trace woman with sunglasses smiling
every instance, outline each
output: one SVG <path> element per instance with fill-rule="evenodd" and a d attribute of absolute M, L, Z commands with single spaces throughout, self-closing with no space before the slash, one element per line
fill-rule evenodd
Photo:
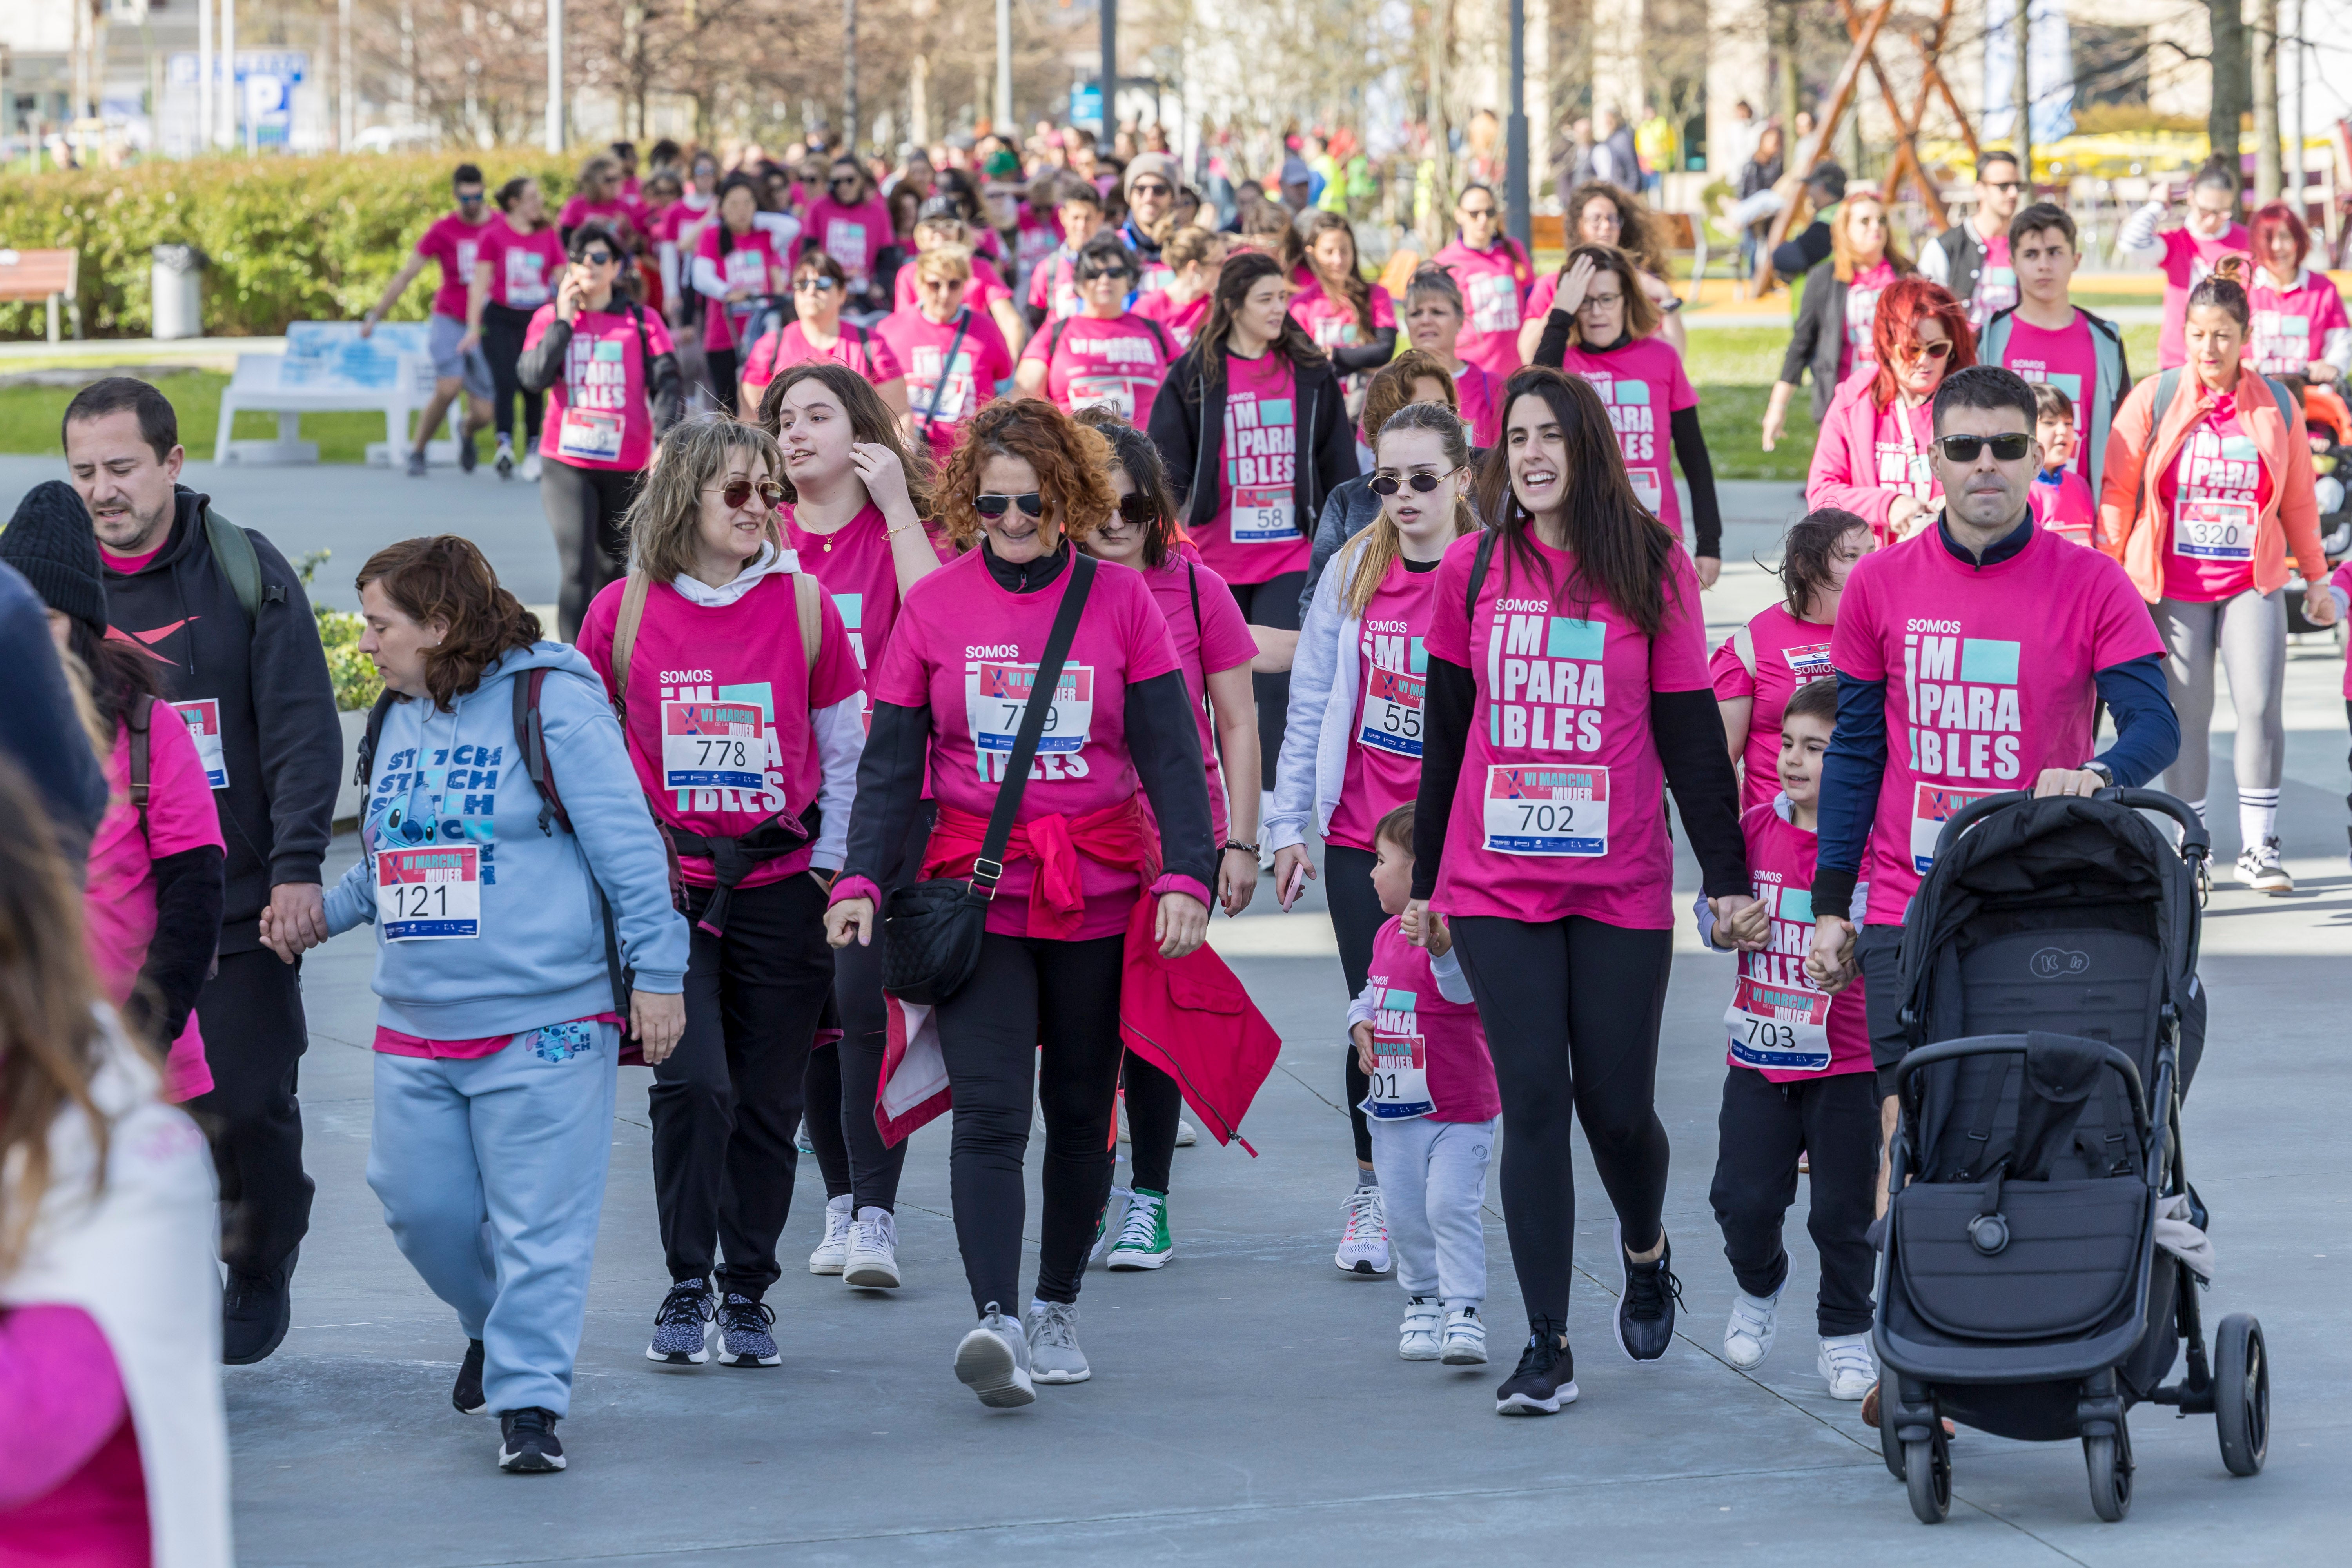
<path fill-rule="evenodd" d="M 629 263 L 613 229 L 593 219 L 572 232 L 568 267 L 554 299 L 531 316 L 516 374 L 525 392 L 548 392 L 550 404 L 541 439 L 541 499 L 559 555 L 559 629 L 563 639 L 576 638 L 585 609 L 597 593 L 621 574 L 618 563 L 627 554 L 619 528 L 659 435 L 677 421 L 683 397 L 674 348 L 665 323 L 630 296 L 623 285 Z"/>
<path fill-rule="evenodd" d="M 691 937 L 684 1032 L 669 1054 L 646 1053 L 655 1076 L 648 1104 L 658 1222 L 671 1284 L 646 1357 L 662 1368 L 688 1369 L 708 1362 L 707 1325 L 717 1317 L 723 1364 L 768 1367 L 781 1361 L 761 1298 L 782 1273 L 774 1251 L 793 1199 L 804 1068 L 835 974 L 821 927 L 827 877 L 840 867 L 863 732 L 859 662 L 835 605 L 781 544 L 773 510 L 782 498 L 781 453 L 764 430 L 707 414 L 671 432 L 628 519 L 631 574 L 597 595 L 578 640 L 619 713 L 637 780 L 677 858 Z"/>
<path fill-rule="evenodd" d="M 896 268 L 900 254 L 887 203 L 873 191 L 858 161 L 845 154 L 829 166 L 824 192 L 809 204 L 803 233 L 796 243 L 795 258 L 813 249 L 835 258 L 846 272 L 847 295 L 841 312 L 858 320 L 887 311 L 889 297 L 877 281 Z"/>
<path fill-rule="evenodd" d="M 1761 449 L 1773 452 L 1784 428 L 1787 408 L 1801 378 L 1811 375 L 1811 406 L 1817 425 L 1826 420 L 1834 395 L 1877 357 L 1874 321 L 1889 287 L 1916 271 L 1910 260 L 1892 243 L 1886 207 L 1874 192 L 1857 191 L 1841 200 L 1831 221 L 1831 253 L 1804 274 L 1798 313 L 1778 380 L 1770 392 L 1760 431 Z"/>
<path fill-rule="evenodd" d="M 939 811 L 922 869 L 929 878 L 971 874 L 1035 672 L 1066 593 L 1087 595 L 1051 703 L 1048 734 L 1026 777 L 975 971 L 920 1024 L 936 1029 L 955 1110 L 950 1173 L 958 1238 L 980 1323 L 959 1345 L 956 1374 L 992 1407 L 1031 1404 L 1035 1382 L 1071 1383 L 1090 1375 L 1075 1331 L 1076 1294 L 1111 1181 L 1110 1116 L 1121 1057 L 1119 1006 L 1125 936 L 1140 899 L 1157 899 L 1154 935 L 1163 954 L 1181 957 L 1202 942 L 1214 869 L 1207 793 L 1192 703 L 1160 609 L 1140 573 L 1081 557 L 1074 547 L 1115 510 L 1100 437 L 1039 399 L 1012 399 L 983 408 L 940 482 L 943 520 L 957 539 L 978 546 L 913 587 L 872 686 L 874 710 L 845 869 L 835 884 L 826 928 L 836 946 L 873 942 L 881 885 L 929 785 Z M 1024 1302 L 1017 1288 L 1026 1208 L 1022 1173 L 1035 1083 L 1047 1127 L 1040 1269 L 1025 1327 L 1002 1315 Z"/>
<path fill-rule="evenodd" d="M 1315 870 L 1306 844 L 1310 828 L 1323 840 L 1326 897 L 1349 998 L 1363 992 L 1383 913 L 1370 878 L 1378 855 L 1375 830 L 1385 815 L 1416 798 L 1425 727 L 1425 659 L 1416 657 L 1431 627 L 1437 569 L 1454 541 L 1477 528 L 1468 502 L 1471 450 L 1462 420 L 1446 402 L 1414 402 L 1394 410 L 1373 435 L 1377 463 L 1368 486 L 1381 510 L 1331 560 L 1307 611 L 1291 675 L 1290 702 L 1265 838 L 1275 853 L 1274 883 L 1286 908 Z M 1390 1247 L 1365 1107 L 1371 1087 L 1350 1039 L 1340 1047 L 1358 1173 L 1335 1262 L 1345 1272 L 1374 1276 L 1390 1270 Z"/>
<path fill-rule="evenodd" d="M 761 211 L 756 183 L 748 175 L 733 174 L 720 184 L 717 221 L 705 226 L 690 270 L 691 285 L 704 299 L 703 350 L 711 379 L 711 393 L 721 410 L 736 410 L 740 348 L 754 334 L 767 300 L 782 291 L 785 273 L 782 257 L 798 232 L 798 222 L 789 215 Z"/>
<path fill-rule="evenodd" d="M 994 233 L 966 216 L 962 197 L 942 193 L 925 201 L 912 230 L 915 255 L 898 268 L 893 285 L 893 311 L 908 310 L 919 303 L 918 263 L 921 256 L 943 247 L 960 247 L 967 254 L 969 267 L 969 286 L 963 300 L 993 321 L 1011 345 L 1025 342 L 1027 323 L 991 256 Z"/>
<path fill-rule="evenodd" d="M 805 252 L 793 269 L 793 289 L 797 318 L 764 332 L 742 361 L 740 406 L 748 419 L 761 406 L 765 389 L 781 368 L 819 359 L 843 363 L 871 384 L 896 416 L 906 416 L 908 400 L 904 369 L 887 341 L 875 329 L 842 321 L 841 308 L 846 297 L 846 273 L 838 261 L 821 252 Z"/>
<path fill-rule="evenodd" d="M 1609 408 L 1624 467 L 1638 500 L 1691 545 L 1701 587 L 1713 587 L 1721 572 L 1721 521 L 1710 458 L 1697 412 L 1697 395 L 1686 375 L 1680 353 L 1657 333 L 1661 321 L 1628 254 L 1613 247 L 1580 245 L 1570 256 L 1534 363 L 1558 366 L 1592 384 Z M 1685 531 L 1664 436 L 1690 488 L 1694 529 Z"/>
<path fill-rule="evenodd" d="M 1948 373 L 1975 364 L 1975 338 L 1962 305 L 1941 286 L 1913 277 L 1895 280 L 1879 299 L 1873 328 L 1875 369 L 1840 386 L 1822 422 L 1805 488 L 1809 509 L 1839 508 L 1865 519 L 1881 545 L 1905 540 L 1930 526 L 1942 510 L 1945 499 L 1930 459 L 1934 395 Z"/>
<path fill-rule="evenodd" d="M 1124 303 L 1136 279 L 1136 259 L 1113 232 L 1090 237 L 1079 249 L 1074 273 L 1083 306 L 1078 314 L 1052 321 L 1029 341 L 1015 372 L 1016 385 L 1024 395 L 1046 396 L 1067 413 L 1099 405 L 1139 427 L 1148 422 L 1152 402 L 1178 351 L 1165 329 L 1157 321 L 1127 310 Z"/>

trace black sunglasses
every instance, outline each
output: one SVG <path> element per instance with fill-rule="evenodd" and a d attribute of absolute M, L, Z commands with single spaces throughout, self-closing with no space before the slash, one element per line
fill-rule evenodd
<path fill-rule="evenodd" d="M 1413 490 L 1424 494 L 1432 492 L 1443 482 L 1444 476 L 1424 472 L 1416 472 L 1407 476 L 1380 474 L 1369 481 L 1368 489 L 1373 493 L 1384 497 L 1398 494 L 1408 483 Z"/>
<path fill-rule="evenodd" d="M 1150 180 L 1139 180 L 1129 187 L 1129 195 L 1173 195 L 1171 188 L 1163 183 Z"/>
<path fill-rule="evenodd" d="M 836 287 L 836 280 L 828 276 L 817 275 L 796 279 L 794 286 L 796 291 L 829 292 Z"/>
<path fill-rule="evenodd" d="M 1135 492 L 1119 497 L 1117 505 L 1118 513 L 1123 521 L 1139 527 L 1147 527 L 1158 521 L 1158 510 L 1151 498 L 1140 492 Z"/>
<path fill-rule="evenodd" d="M 981 493 L 974 498 L 973 505 L 976 512 L 984 517 L 994 519 L 1005 516 L 1016 502 L 1023 512 L 1032 518 L 1040 518 L 1045 508 L 1041 492 L 1033 491 L 1015 495 L 998 493 Z"/>
<path fill-rule="evenodd" d="M 581 259 L 583 263 L 593 267 L 601 267 L 614 262 L 617 258 L 612 252 L 604 250 L 588 250 L 583 252 Z"/>
<path fill-rule="evenodd" d="M 1108 278 L 1133 278 L 1131 269 L 1121 264 L 1110 264 L 1082 267 L 1076 271 L 1076 280 L 1082 284 Z"/>
<path fill-rule="evenodd" d="M 2004 433 L 1990 437 L 1969 435 L 1949 435 L 1937 438 L 1936 444 L 1947 459 L 1957 464 L 1973 464 L 1989 443 L 1996 461 L 2013 462 L 2026 458 L 2034 437 L 2022 433 Z"/>
<path fill-rule="evenodd" d="M 755 489 L 768 508 L 772 510 L 783 502 L 785 492 L 781 483 L 772 479 L 765 479 L 755 482 L 747 479 L 733 479 L 716 488 L 726 506 L 737 510 L 747 504 Z"/>
<path fill-rule="evenodd" d="M 830 188 L 838 189 L 847 187 L 855 187 L 862 184 L 862 180 L 856 176 L 833 178 L 827 183 Z"/>

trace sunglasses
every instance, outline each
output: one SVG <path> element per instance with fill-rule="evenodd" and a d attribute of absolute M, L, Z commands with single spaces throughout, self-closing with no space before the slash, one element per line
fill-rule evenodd
<path fill-rule="evenodd" d="M 1996 461 L 2013 462 L 2026 458 L 2034 438 L 2023 433 L 2004 433 L 1996 436 L 1952 435 L 1940 437 L 1935 443 L 1947 459 L 1957 464 L 1973 464 L 1989 443 Z"/>
<path fill-rule="evenodd" d="M 1173 191 L 1170 186 L 1158 181 L 1143 180 L 1135 183 L 1129 189 L 1129 195 L 1161 196 L 1173 195 Z"/>
<path fill-rule="evenodd" d="M 997 493 L 981 493 L 974 498 L 973 505 L 976 512 L 984 517 L 993 519 L 1004 517 L 1016 502 L 1023 513 L 1032 518 L 1041 517 L 1044 508 L 1042 493 L 1035 491 L 1014 495 Z"/>
<path fill-rule="evenodd" d="M 1121 496 L 1117 502 L 1118 513 L 1122 521 L 1139 528 L 1150 526 L 1158 521 L 1158 512 L 1151 498 L 1139 492 Z"/>
<path fill-rule="evenodd" d="M 612 252 L 604 250 L 589 250 L 583 252 L 581 258 L 583 264 L 593 267 L 600 267 L 613 264 L 617 258 Z"/>
<path fill-rule="evenodd" d="M 755 490 L 768 508 L 772 510 L 782 502 L 786 492 L 781 483 L 772 479 L 765 479 L 755 482 L 747 479 L 732 479 L 721 486 L 709 488 L 717 489 L 725 504 L 731 509 L 740 509 L 747 504 Z"/>
<path fill-rule="evenodd" d="M 2014 195 L 2021 189 L 2021 182 L 2016 181 L 2009 182 L 1986 182 L 1985 189 L 2007 195 Z"/>
<path fill-rule="evenodd" d="M 455 198 L 457 204 L 462 206 L 477 205 L 483 203 L 485 196 L 482 192 L 477 191 L 470 194 L 460 192 L 457 193 Z"/>
<path fill-rule="evenodd" d="M 1076 281 L 1084 284 L 1105 279 L 1131 279 L 1133 275 L 1129 269 L 1122 266 L 1109 266 L 1078 269 L 1076 275 Z"/>
<path fill-rule="evenodd" d="M 1408 485 L 1416 492 L 1427 494 L 1437 489 L 1446 476 L 1416 471 L 1407 477 L 1381 473 L 1369 481 L 1368 488 L 1372 493 L 1385 497 L 1397 494 Z"/>
<path fill-rule="evenodd" d="M 1465 221 L 1492 218 L 1496 215 L 1496 208 L 1490 207 L 1474 208 L 1463 207 L 1458 209 L 1460 217 Z"/>
<path fill-rule="evenodd" d="M 828 276 L 805 277 L 795 280 L 794 287 L 796 292 L 810 292 L 822 293 L 833 291 L 836 285 L 836 280 Z"/>
<path fill-rule="evenodd" d="M 1923 359 L 1940 360 L 1947 358 L 1951 353 L 1954 345 L 1949 340 L 1930 342 L 1905 344 L 1897 350 L 1905 358 L 1914 360 Z"/>
<path fill-rule="evenodd" d="M 854 188 L 862 184 L 861 180 L 855 176 L 830 179 L 827 183 L 830 189 Z"/>

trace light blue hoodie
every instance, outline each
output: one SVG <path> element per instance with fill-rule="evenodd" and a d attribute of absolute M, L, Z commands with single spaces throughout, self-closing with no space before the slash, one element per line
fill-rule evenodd
<path fill-rule="evenodd" d="M 670 902 L 667 852 L 651 818 L 601 682 L 585 658 L 569 645 L 545 641 L 502 655 L 446 713 L 423 699 L 394 703 L 384 715 L 362 832 L 364 855 L 326 897 L 327 921 L 335 934 L 376 919 L 374 854 L 378 850 L 446 844 L 480 847 L 481 934 L 470 939 L 380 942 L 373 984 L 383 1026 L 426 1039 L 470 1039 L 511 1034 L 604 1013 L 614 1005 L 601 920 L 604 898 L 615 907 L 621 952 L 639 990 L 667 994 L 681 991 L 690 947 L 687 924 Z M 515 739 L 515 679 L 531 668 L 547 668 L 540 703 L 551 775 L 576 832 L 541 823 L 541 798 L 525 770 Z"/>

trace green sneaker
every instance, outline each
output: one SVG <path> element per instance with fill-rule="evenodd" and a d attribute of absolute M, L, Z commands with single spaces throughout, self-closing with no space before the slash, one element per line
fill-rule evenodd
<path fill-rule="evenodd" d="M 1108 1267 L 1114 1271 L 1156 1269 L 1164 1266 L 1173 1257 L 1173 1246 L 1168 1222 L 1168 1194 L 1139 1187 L 1133 1191 L 1120 1233 L 1108 1255 Z"/>

